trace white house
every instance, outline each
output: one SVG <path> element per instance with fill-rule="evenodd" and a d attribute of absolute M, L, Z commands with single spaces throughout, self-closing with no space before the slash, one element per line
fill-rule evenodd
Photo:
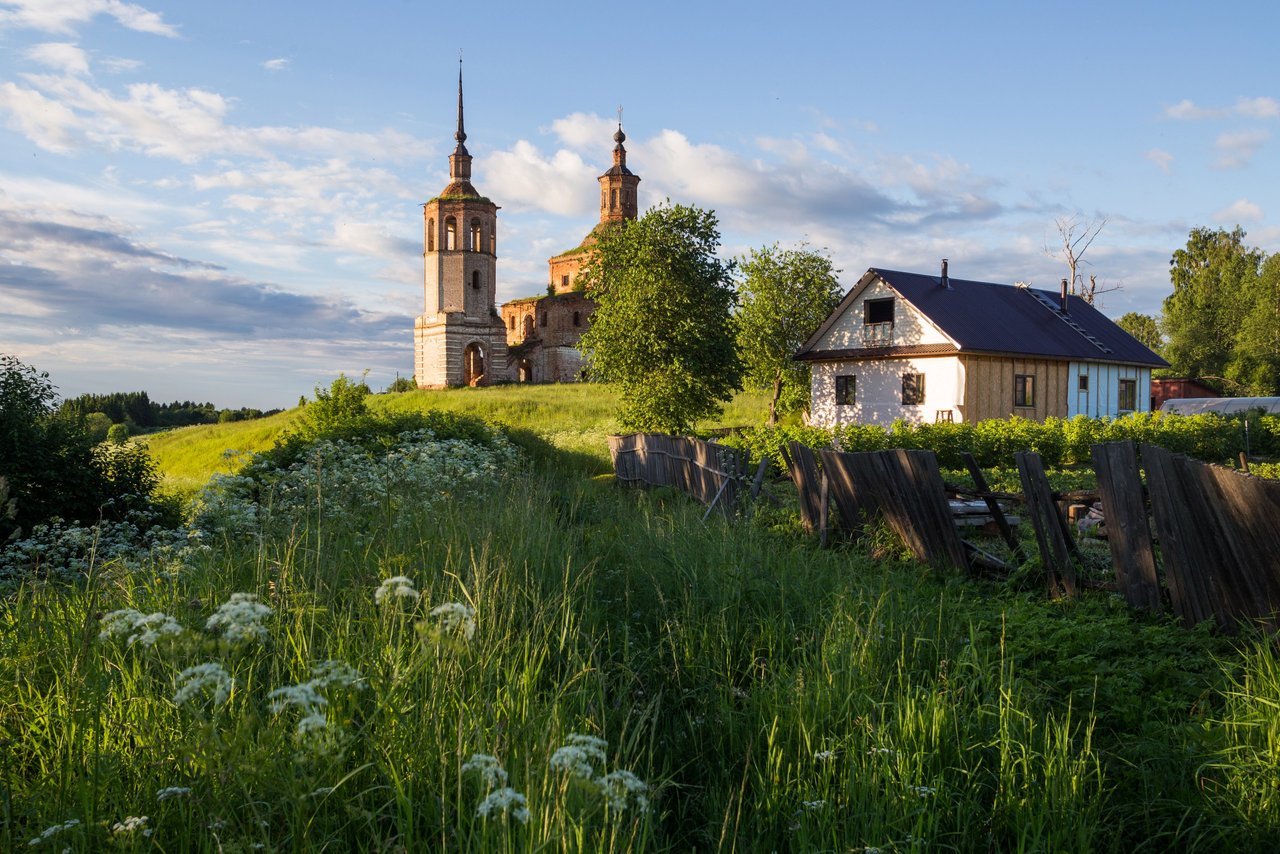
<path fill-rule="evenodd" d="M 870 268 L 794 357 L 810 363 L 812 371 L 811 422 L 826 426 L 850 423 L 888 424 L 899 418 L 911 422 L 968 421 L 1016 416 L 1039 420 L 1049 417 L 1112 416 L 1149 409 L 1150 371 L 1168 364 L 1079 297 L 1031 288 L 949 278 L 945 260 L 940 277 Z"/>

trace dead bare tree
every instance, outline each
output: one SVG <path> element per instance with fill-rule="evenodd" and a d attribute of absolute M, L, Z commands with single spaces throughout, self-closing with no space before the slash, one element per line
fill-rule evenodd
<path fill-rule="evenodd" d="M 1100 287 L 1094 275 L 1089 275 L 1087 285 L 1081 268 L 1085 265 L 1084 256 L 1094 240 L 1110 220 L 1104 216 L 1094 219 L 1083 219 L 1078 215 L 1058 218 L 1055 223 L 1061 242 L 1061 248 L 1051 252 L 1046 242 L 1045 253 L 1051 257 L 1060 257 L 1066 262 L 1069 270 L 1069 292 L 1092 304 L 1098 294 L 1118 290 L 1120 286 Z"/>

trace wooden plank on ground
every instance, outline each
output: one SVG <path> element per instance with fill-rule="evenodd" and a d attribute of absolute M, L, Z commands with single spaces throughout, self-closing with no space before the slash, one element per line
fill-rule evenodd
<path fill-rule="evenodd" d="M 1135 445 L 1130 441 L 1091 445 L 1091 454 L 1106 522 L 1108 539 L 1120 593 L 1131 607 L 1160 613 L 1162 606 L 1153 546 Z"/>
<path fill-rule="evenodd" d="M 1018 452 L 1015 456 L 1025 497 L 1028 516 L 1032 522 L 1045 571 L 1049 595 L 1055 598 L 1063 595 L 1074 596 L 1077 590 L 1076 577 L 1058 508 L 1053 498 L 1039 455 L 1033 452 Z"/>

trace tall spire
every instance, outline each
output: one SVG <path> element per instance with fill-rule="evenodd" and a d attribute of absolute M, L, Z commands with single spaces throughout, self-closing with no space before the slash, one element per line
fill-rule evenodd
<path fill-rule="evenodd" d="M 458 91 L 457 126 L 457 132 L 454 134 L 458 144 L 457 152 L 467 154 L 464 143 L 467 137 L 464 128 L 463 87 L 462 64 L 462 57 L 460 51 L 459 64 Z"/>

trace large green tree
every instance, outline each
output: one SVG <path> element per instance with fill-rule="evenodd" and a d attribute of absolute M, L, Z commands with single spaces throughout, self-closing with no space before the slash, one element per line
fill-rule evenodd
<path fill-rule="evenodd" d="M 841 291 L 830 257 L 803 245 L 795 249 L 782 249 L 776 245 L 749 252 L 737 265 L 742 275 L 739 286 L 738 345 L 744 367 L 744 382 L 749 388 L 772 389 L 768 422 L 775 425 L 779 412 L 800 410 L 809 403 L 810 375 L 808 364 L 794 361 L 793 354 L 821 324 L 840 301 Z"/>
<path fill-rule="evenodd" d="M 1235 343 L 1233 357 L 1228 367 L 1228 376 L 1245 387 L 1254 395 L 1272 396 L 1280 393 L 1280 254 L 1273 254 L 1262 263 L 1253 292 L 1248 295 L 1247 306 Z"/>
<path fill-rule="evenodd" d="M 1263 251 L 1244 245 L 1245 232 L 1239 226 L 1232 231 L 1199 227 L 1191 231 L 1186 247 L 1174 252 L 1169 266 L 1173 292 L 1163 303 L 1163 330 L 1167 344 L 1163 354 L 1176 375 L 1206 378 L 1219 384 L 1231 383 L 1232 366 L 1240 331 L 1256 300 Z"/>
<path fill-rule="evenodd" d="M 1149 349 L 1158 354 L 1162 351 L 1164 344 L 1157 318 L 1136 312 L 1128 312 L 1115 321 L 1117 325 Z"/>
<path fill-rule="evenodd" d="M 651 209 L 638 219 L 603 229 L 582 277 L 587 292 L 598 304 L 580 344 L 591 378 L 616 386 L 621 394 L 619 421 L 623 429 L 680 433 L 689 431 L 697 421 L 716 415 L 739 386 L 741 366 L 736 349 L 731 311 L 735 298 L 730 264 L 718 259 L 719 235 L 715 214 L 695 207 L 667 204 Z"/>

